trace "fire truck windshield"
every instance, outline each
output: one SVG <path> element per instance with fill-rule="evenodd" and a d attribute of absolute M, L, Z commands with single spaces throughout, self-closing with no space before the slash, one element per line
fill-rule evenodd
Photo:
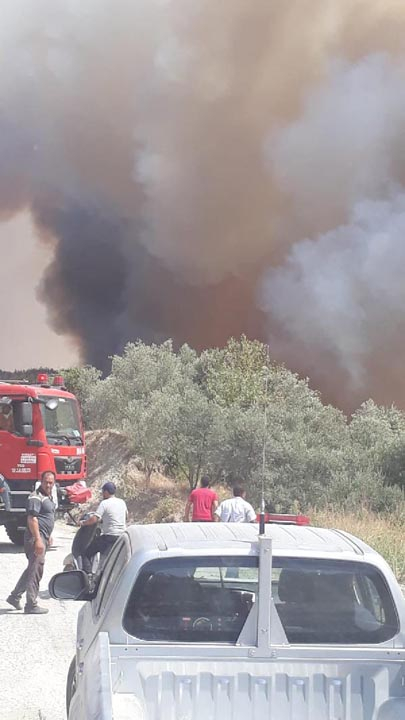
<path fill-rule="evenodd" d="M 41 403 L 40 407 L 45 430 L 47 437 L 51 444 L 83 445 L 83 440 L 81 436 L 78 408 L 75 400 L 61 397 L 57 398 L 58 402 L 55 409 L 50 409 L 46 404 L 50 398 L 46 396 L 40 396 Z"/>

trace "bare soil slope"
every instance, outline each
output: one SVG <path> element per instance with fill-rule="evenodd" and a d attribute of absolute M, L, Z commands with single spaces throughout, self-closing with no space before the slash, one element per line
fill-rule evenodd
<path fill-rule="evenodd" d="M 182 519 L 188 489 L 187 485 L 166 477 L 157 472 L 153 474 L 148 483 L 139 459 L 134 453 L 125 437 L 119 432 L 107 429 L 87 432 L 86 437 L 88 464 L 88 483 L 93 492 L 93 501 L 88 507 L 94 507 L 101 498 L 101 486 L 108 481 L 114 482 L 117 487 L 117 494 L 126 500 L 129 510 L 131 521 L 140 523 L 149 522 L 169 522 Z"/>

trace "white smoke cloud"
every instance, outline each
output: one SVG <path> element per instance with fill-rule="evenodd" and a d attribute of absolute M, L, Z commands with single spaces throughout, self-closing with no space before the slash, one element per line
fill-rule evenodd
<path fill-rule="evenodd" d="M 271 330 L 273 348 L 298 366 L 304 357 L 304 363 L 316 374 L 316 367 L 335 363 L 344 370 L 353 388 L 362 392 L 373 391 L 373 380 L 370 366 L 378 353 L 381 367 L 388 373 L 396 363 L 394 348 L 398 345 L 397 332 L 405 317 L 405 285 L 401 281 L 405 265 L 405 190 L 403 185 L 405 166 L 403 135 L 405 124 L 405 67 L 385 54 L 366 57 L 354 65 L 341 61 L 332 64 L 323 85 L 307 97 L 300 118 L 271 137 L 266 148 L 268 162 L 290 202 L 290 216 L 283 219 L 283 232 L 296 240 L 284 263 L 267 271 L 261 289 L 261 305 L 283 330 L 280 338 Z"/>
<path fill-rule="evenodd" d="M 331 63 L 329 70 L 321 85 L 306 96 L 301 117 L 270 136 L 267 146 L 267 158 L 278 185 L 290 199 L 295 226 L 299 231 L 330 229 L 336 219 L 345 220 L 356 202 L 364 197 L 383 197 L 391 184 L 405 179 L 405 148 L 402 140 L 405 121 L 405 65 L 384 54 L 366 56 L 354 65 L 342 60 Z"/>
<path fill-rule="evenodd" d="M 358 389 L 364 383 L 368 358 L 373 355 L 384 356 L 387 348 L 397 345 L 399 332 L 403 334 L 405 327 L 405 193 L 399 192 L 386 201 L 365 200 L 354 205 L 349 223 L 316 238 L 299 242 L 293 247 L 286 262 L 282 267 L 270 270 L 266 276 L 262 299 L 266 309 L 287 329 L 287 335 L 296 352 L 303 351 L 312 356 L 315 364 L 320 352 L 335 356 L 338 366 L 346 370 L 354 387 Z"/>

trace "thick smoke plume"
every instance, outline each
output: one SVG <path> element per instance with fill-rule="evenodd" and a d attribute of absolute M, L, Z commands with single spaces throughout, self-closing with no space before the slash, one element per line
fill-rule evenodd
<path fill-rule="evenodd" d="M 405 383 L 400 371 L 404 350 L 405 295 L 400 281 L 405 205 L 405 146 L 402 139 L 405 117 L 405 7 L 393 0 L 296 0 L 286 2 L 215 0 L 65 0 L 3 0 L 0 33 L 2 72 L 0 80 L 0 210 L 5 218 L 29 207 L 41 237 L 53 249 L 53 261 L 45 272 L 39 293 L 47 305 L 53 328 L 77 338 L 84 359 L 101 366 L 130 339 L 186 341 L 197 347 L 220 344 L 241 332 L 270 341 L 272 355 L 309 375 L 326 396 L 349 408 L 372 393 L 379 401 L 405 403 Z"/>

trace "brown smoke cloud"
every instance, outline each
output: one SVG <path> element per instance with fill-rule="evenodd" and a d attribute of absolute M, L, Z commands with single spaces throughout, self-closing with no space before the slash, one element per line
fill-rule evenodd
<path fill-rule="evenodd" d="M 405 407 L 405 384 L 401 376 L 405 300 L 401 287 L 405 159 L 402 138 L 405 115 L 405 6 L 392 0 L 291 0 L 287 3 L 238 0 L 93 0 L 56 3 L 52 0 L 3 0 L 0 36 L 3 69 L 0 81 L 0 211 L 8 216 L 28 206 L 43 238 L 53 248 L 54 258 L 43 278 L 40 293 L 47 305 L 53 327 L 78 339 L 85 360 L 99 365 L 131 339 L 160 340 L 170 336 L 200 348 L 243 333 L 269 341 L 274 357 L 307 374 L 328 398 L 350 408 L 371 394 L 382 402 L 395 401 Z"/>

